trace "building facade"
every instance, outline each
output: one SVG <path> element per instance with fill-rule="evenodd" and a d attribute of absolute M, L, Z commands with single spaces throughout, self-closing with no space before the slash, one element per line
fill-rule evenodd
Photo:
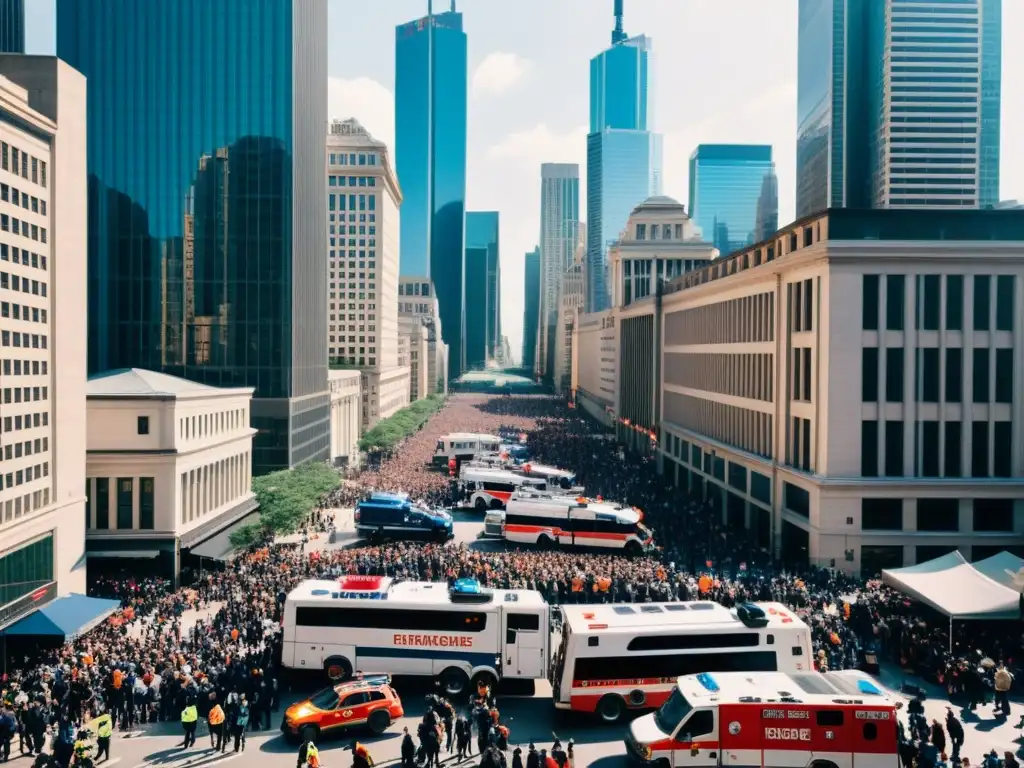
<path fill-rule="evenodd" d="M 253 388 L 217 388 L 150 371 L 130 368 L 90 377 L 87 384 L 86 547 L 91 572 L 101 572 L 105 566 L 119 570 L 127 560 L 170 579 L 178 577 L 182 557 L 258 508 L 251 486 L 254 430 L 249 425 Z M 144 561 L 155 559 L 155 569 Z"/>
<path fill-rule="evenodd" d="M 944 208 L 989 208 L 998 203 L 1001 81 L 1001 0 L 954 0 L 939 7 L 901 0 L 861 3 L 850 0 L 801 0 L 799 9 L 798 74 L 797 217 L 832 207 L 873 208 L 939 207 Z"/>
<path fill-rule="evenodd" d="M 538 374 L 545 379 L 554 380 L 557 363 L 556 349 L 559 330 L 560 289 L 563 276 L 568 269 L 573 266 L 580 226 L 579 195 L 579 168 L 578 164 L 544 163 L 541 167 L 541 222 L 540 239 L 541 271 L 538 364 Z"/>
<path fill-rule="evenodd" d="M 408 392 L 408 366 L 399 362 L 398 295 L 400 210 L 403 200 L 386 145 L 374 139 L 356 119 L 332 122 L 326 144 L 327 179 L 326 194 L 329 225 L 327 256 L 328 270 L 328 348 L 330 366 L 358 369 L 362 375 L 361 389 L 364 431 L 409 403 L 394 395 L 403 374 Z"/>
<path fill-rule="evenodd" d="M 453 11 L 430 15 L 396 27 L 395 124 L 399 178 L 405 195 L 401 235 L 401 276 L 424 277 L 432 283 L 438 300 L 445 342 L 449 348 L 449 377 L 456 378 L 465 367 L 465 211 L 467 119 L 467 38 L 463 30 L 462 14 Z"/>
<path fill-rule="evenodd" d="M 573 387 L 573 337 L 579 314 L 584 309 L 586 293 L 586 246 L 585 225 L 580 224 L 573 263 L 561 276 L 559 295 L 559 308 L 556 329 L 556 342 L 554 355 L 553 384 L 557 393 L 564 393 L 571 391 Z"/>
<path fill-rule="evenodd" d="M 663 298 L 663 391 L 659 448 L 665 473 L 693 492 L 710 499 L 729 526 L 750 528 L 756 541 L 789 562 L 809 562 L 864 574 L 924 561 L 958 548 L 971 560 L 1024 545 L 1024 404 L 1019 387 L 1024 368 L 1024 213 L 1017 211 L 858 211 L 837 209 L 796 221 L 772 238 L 677 279 Z"/>
<path fill-rule="evenodd" d="M 535 375 L 538 371 L 537 355 L 540 305 L 540 278 L 541 274 L 540 249 L 538 245 L 533 251 L 525 253 L 524 268 L 524 302 L 522 356 L 521 367 Z"/>
<path fill-rule="evenodd" d="M 25 53 L 25 21 L 24 0 L 0 0 L 0 53 Z"/>
<path fill-rule="evenodd" d="M 358 445 L 361 434 L 362 418 L 361 419 L 362 401 L 360 390 L 361 376 L 358 370 L 330 370 L 328 375 L 331 395 L 331 461 L 335 466 L 348 467 L 358 466 L 360 457 Z"/>
<path fill-rule="evenodd" d="M 487 361 L 495 357 L 495 351 L 500 340 L 500 217 L 498 211 L 472 211 L 466 213 L 466 289 L 465 294 L 466 316 L 466 364 L 468 370 L 482 370 L 486 365 Z"/>
<path fill-rule="evenodd" d="M 85 362 L 87 174 L 85 164 L 85 138 L 79 127 L 85 122 L 86 79 L 55 57 L 0 55 L 0 325 L 3 409 L 0 431 L 3 435 L 3 471 L 0 490 L 0 629 L 60 595 L 85 592 L 84 538 L 85 476 Z"/>
<path fill-rule="evenodd" d="M 714 244 L 721 254 L 727 254 L 761 240 L 761 234 L 758 230 L 759 215 L 777 221 L 777 181 L 773 192 L 770 179 L 774 177 L 771 145 L 734 145 L 700 144 L 691 155 L 689 162 L 689 214 L 701 229 L 704 239 Z M 769 207 L 773 198 L 775 203 L 774 212 Z"/>
<path fill-rule="evenodd" d="M 136 366 L 180 376 L 217 387 L 256 387 L 251 412 L 256 436 L 253 469 L 257 473 L 330 457 L 330 402 L 327 380 L 326 208 L 324 201 L 327 52 L 327 0 L 280 0 L 270 3 L 218 0 L 195 4 L 168 2 L 125 3 L 120 0 L 58 0 L 57 5 L 57 53 L 88 78 L 89 262 L 89 370 L 93 373 Z M 245 35 L 217 36 L 225 30 L 245 30 Z M 125 94 L 146 94 L 141 102 Z"/>
<path fill-rule="evenodd" d="M 430 395 L 429 376 L 430 334 L 430 323 L 425 318 L 402 315 L 400 319 L 400 334 L 406 341 L 410 371 L 410 403 Z"/>
<path fill-rule="evenodd" d="M 400 323 L 419 322 L 427 328 L 426 388 L 425 395 L 447 393 L 448 347 L 443 340 L 438 302 L 432 284 L 427 278 L 414 276 L 401 276 L 398 284 Z"/>
<path fill-rule="evenodd" d="M 778 229 L 778 181 L 773 162 L 770 170 L 766 173 L 763 179 L 760 193 L 757 202 L 754 242 L 770 239 Z"/>

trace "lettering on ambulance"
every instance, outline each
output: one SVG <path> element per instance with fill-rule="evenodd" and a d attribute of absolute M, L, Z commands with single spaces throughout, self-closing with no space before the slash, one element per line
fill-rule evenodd
<path fill-rule="evenodd" d="M 590 680 L 573 680 L 573 688 L 579 688 L 616 687 L 620 686 L 629 687 L 637 687 L 641 686 L 670 684 L 674 686 L 677 678 L 665 677 L 659 678 L 640 678 L 618 679 Z"/>
<path fill-rule="evenodd" d="M 416 647 L 461 648 L 469 648 L 473 646 L 473 637 L 441 635 L 395 634 L 392 641 L 395 646 Z"/>
<path fill-rule="evenodd" d="M 764 732 L 766 740 L 806 741 L 811 741 L 811 729 L 807 728 L 787 728 L 767 727 Z"/>

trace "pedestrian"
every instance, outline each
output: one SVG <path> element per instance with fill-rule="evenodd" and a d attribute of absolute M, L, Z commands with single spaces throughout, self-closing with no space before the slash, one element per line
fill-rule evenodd
<path fill-rule="evenodd" d="M 198 713 L 196 705 L 192 699 L 189 699 L 181 712 L 180 718 L 184 734 L 183 749 L 187 749 L 195 744 L 195 738 L 198 722 Z"/>
<path fill-rule="evenodd" d="M 356 741 L 352 747 L 353 755 L 353 763 L 352 768 L 372 768 L 375 764 L 373 759 L 367 747 Z M 315 766 L 311 768 L 317 768 Z"/>
<path fill-rule="evenodd" d="M 951 760 L 954 765 L 958 763 L 960 758 L 960 751 L 964 741 L 964 730 L 962 724 L 955 715 L 952 708 L 947 707 L 946 722 L 946 729 L 949 735 L 949 739 L 952 749 Z"/>
<path fill-rule="evenodd" d="M 540 757 L 533 742 L 529 744 L 526 762 L 526 768 L 541 768 Z"/>
<path fill-rule="evenodd" d="M 97 745 L 96 759 L 97 763 L 101 760 L 110 760 L 110 744 L 113 732 L 113 721 L 112 716 L 108 713 L 104 713 L 97 718 L 93 723 L 96 729 Z"/>
<path fill-rule="evenodd" d="M 512 768 L 524 768 L 522 757 L 522 748 L 517 745 L 513 751 Z"/>
<path fill-rule="evenodd" d="M 1006 718 L 1011 714 L 1008 695 L 1011 688 L 1014 676 L 1009 671 L 1003 663 L 1001 662 L 994 675 L 995 699 L 995 711 L 997 715 Z"/>
<path fill-rule="evenodd" d="M 11 741 L 17 732 L 18 728 L 17 721 L 10 707 L 4 706 L 0 715 L 0 761 L 5 762 L 9 761 L 10 753 Z"/>
<path fill-rule="evenodd" d="M 933 719 L 930 734 L 930 743 L 940 752 L 945 751 L 946 743 L 945 733 L 941 724 L 937 719 Z"/>
<path fill-rule="evenodd" d="M 307 764 L 314 763 L 319 763 L 318 756 L 318 750 L 313 740 L 309 739 L 302 742 L 298 751 L 296 768 L 306 768 Z"/>
<path fill-rule="evenodd" d="M 415 768 L 415 763 L 416 745 L 409 731 L 408 727 L 403 727 L 403 737 L 401 745 L 401 764 L 402 768 Z"/>
<path fill-rule="evenodd" d="M 455 722 L 456 751 L 459 762 L 465 760 L 471 753 L 471 725 L 464 715 L 460 715 Z"/>
<path fill-rule="evenodd" d="M 215 693 L 211 693 L 209 697 L 212 705 L 207 715 L 207 720 L 210 733 L 212 748 L 216 751 L 223 751 L 225 746 L 224 732 L 225 714 L 223 709 L 217 701 Z"/>

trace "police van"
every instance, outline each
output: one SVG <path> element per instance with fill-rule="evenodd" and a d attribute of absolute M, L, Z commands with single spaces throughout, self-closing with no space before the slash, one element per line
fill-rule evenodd
<path fill-rule="evenodd" d="M 379 540 L 388 539 L 447 541 L 454 537 L 453 520 L 450 514 L 441 510 L 431 509 L 410 500 L 409 495 L 377 492 L 357 504 L 354 515 L 356 532 L 360 536 Z"/>
<path fill-rule="evenodd" d="M 729 672 L 680 676 L 670 696 L 657 711 L 632 721 L 625 742 L 627 754 L 633 764 L 663 768 L 739 766 L 835 766 L 879 768 L 899 768 L 897 699 L 866 674 L 852 670 L 826 673 L 808 672 L 800 674 Z"/>

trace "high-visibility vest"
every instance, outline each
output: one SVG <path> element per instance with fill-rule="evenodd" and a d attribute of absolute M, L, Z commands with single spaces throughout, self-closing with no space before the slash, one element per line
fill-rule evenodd
<path fill-rule="evenodd" d="M 225 713 L 219 704 L 215 704 L 208 714 L 208 720 L 210 725 L 219 725 L 223 723 L 225 719 Z"/>
<path fill-rule="evenodd" d="M 574 577 L 572 581 L 572 592 L 581 592 L 583 588 L 582 580 L 578 577 Z"/>
<path fill-rule="evenodd" d="M 120 670 L 114 670 L 112 677 L 113 685 L 114 689 L 121 689 L 123 675 Z"/>
<path fill-rule="evenodd" d="M 306 757 L 307 763 L 315 766 L 319 764 L 318 749 L 311 741 L 307 746 Z"/>
<path fill-rule="evenodd" d="M 110 738 L 113 732 L 112 723 L 112 717 L 108 714 L 104 714 L 97 719 L 96 724 L 96 732 L 98 738 Z"/>
<path fill-rule="evenodd" d="M 181 718 L 181 722 L 186 724 L 196 722 L 198 718 L 198 713 L 195 705 L 189 705 L 182 711 Z"/>

